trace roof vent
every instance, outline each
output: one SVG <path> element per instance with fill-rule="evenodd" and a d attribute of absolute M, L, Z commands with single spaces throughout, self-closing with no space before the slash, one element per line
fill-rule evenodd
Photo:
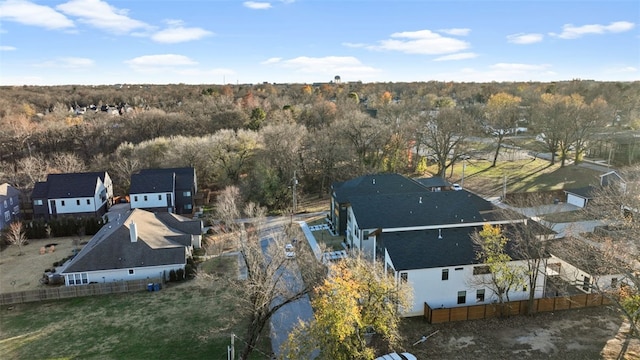
<path fill-rule="evenodd" d="M 439 232 L 438 239 L 442 239 L 443 238 L 441 233 L 441 229 L 438 229 Z"/>
<path fill-rule="evenodd" d="M 422 197 L 419 197 L 419 204 L 422 204 Z"/>
<path fill-rule="evenodd" d="M 372 184 L 375 185 L 376 181 L 374 177 L 372 180 Z"/>

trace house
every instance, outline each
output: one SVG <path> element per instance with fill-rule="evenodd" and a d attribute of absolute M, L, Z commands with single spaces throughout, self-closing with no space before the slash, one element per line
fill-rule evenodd
<path fill-rule="evenodd" d="M 347 209 L 349 206 L 349 199 L 353 196 L 365 194 L 388 194 L 403 193 L 425 191 L 426 187 L 418 182 L 398 174 L 376 174 L 363 176 L 343 182 L 336 182 L 331 185 L 330 219 L 338 234 L 344 234 L 346 230 L 347 216 Z"/>
<path fill-rule="evenodd" d="M 197 182 L 195 169 L 191 167 L 185 168 L 149 169 L 144 169 L 131 176 L 130 197 L 130 205 L 132 209 L 138 208 L 156 212 L 166 212 L 175 213 L 183 215 L 189 215 L 193 213 L 194 203 L 194 197 L 197 192 Z"/>
<path fill-rule="evenodd" d="M 184 269 L 188 258 L 192 255 L 193 249 L 200 246 L 202 231 L 202 222 L 169 213 L 154 213 L 139 209 L 133 209 L 103 227 L 84 247 L 76 256 L 64 265 L 57 273 L 64 275 L 66 286 L 83 285 L 95 282 L 99 283 L 145 279 L 167 278 L 171 270 Z"/>
<path fill-rule="evenodd" d="M 20 191 L 7 183 L 3 184 L 0 184 L 0 230 L 2 230 L 12 222 L 21 219 L 20 204 Z"/>
<path fill-rule="evenodd" d="M 110 206 L 113 196 L 113 185 L 110 177 L 106 171 L 101 172 L 70 173 L 60 174 L 49 174 L 45 182 L 36 182 L 31 197 L 33 204 L 33 215 L 35 219 L 43 219 L 47 220 L 63 216 L 103 216 Z"/>
<path fill-rule="evenodd" d="M 438 176 L 435 176 L 427 178 L 419 178 L 414 180 L 416 181 L 424 186 L 428 189 L 432 191 L 441 191 L 451 188 L 452 184 L 443 178 Z"/>
<path fill-rule="evenodd" d="M 488 267 L 480 262 L 471 236 L 485 224 L 504 226 L 505 234 L 517 224 L 525 224 L 534 228 L 541 239 L 549 230 L 519 214 L 505 212 L 484 199 L 466 190 L 454 191 L 433 191 L 410 179 L 402 180 L 397 175 L 383 187 L 378 187 L 380 176 L 373 176 L 360 183 L 363 188 L 355 190 L 356 184 L 339 204 L 346 206 L 346 241 L 350 248 L 358 251 L 364 256 L 375 262 L 382 261 L 387 272 L 394 274 L 397 281 L 409 283 L 414 292 L 414 301 L 410 309 L 405 312 L 404 316 L 423 315 L 425 302 L 432 307 L 456 307 L 479 303 L 490 303 L 497 300 L 497 296 L 487 285 L 490 276 L 487 272 Z M 509 292 L 510 300 L 528 299 L 529 291 L 523 287 Z M 535 283 L 535 298 L 542 297 L 544 292 L 544 274 Z M 525 260 L 518 258 L 517 253 L 512 251 L 510 266 L 525 266 Z M 395 191 L 388 184 L 402 184 L 401 191 Z"/>

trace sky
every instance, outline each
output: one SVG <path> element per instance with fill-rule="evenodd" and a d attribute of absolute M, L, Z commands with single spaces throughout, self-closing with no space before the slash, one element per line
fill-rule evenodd
<path fill-rule="evenodd" d="M 640 81 L 640 1 L 603 0 L 533 1 L 509 0 L 486 1 L 482 0 L 282 0 L 260 1 L 220 0 L 0 0 L 0 85 L 210 84 L 309 83 L 334 81 L 338 75 L 342 82 L 411 82 L 434 81 L 474 82 L 593 80 L 602 81 Z"/>

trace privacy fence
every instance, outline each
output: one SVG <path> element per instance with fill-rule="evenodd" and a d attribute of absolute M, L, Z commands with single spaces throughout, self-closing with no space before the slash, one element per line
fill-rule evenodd
<path fill-rule="evenodd" d="M 490 304 L 451 308 L 431 308 L 426 302 L 424 305 L 424 316 L 429 324 L 443 323 L 455 321 L 482 319 L 498 317 L 502 314 L 510 316 L 528 314 L 529 300 L 523 300 L 521 301 L 515 301 L 503 304 Z M 567 297 L 557 297 L 537 299 L 533 301 L 534 312 L 546 312 L 607 305 L 611 303 L 609 299 L 599 294 L 580 294 Z"/>
<path fill-rule="evenodd" d="M 161 283 L 162 279 L 144 279 L 140 280 L 126 281 L 119 282 L 101 283 L 73 286 L 48 287 L 40 289 L 0 294 L 0 305 L 5 305 L 52 300 L 80 297 L 132 292 L 141 291 L 145 291 L 149 289 L 148 284 L 153 283 Z"/>

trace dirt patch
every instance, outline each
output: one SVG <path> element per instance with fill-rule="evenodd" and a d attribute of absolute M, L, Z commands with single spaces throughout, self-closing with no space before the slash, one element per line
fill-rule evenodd
<path fill-rule="evenodd" d="M 420 359 L 511 359 L 515 358 L 538 359 L 640 359 L 640 339 L 628 340 L 628 327 L 623 326 L 622 318 L 614 311 L 606 307 L 598 307 L 537 314 L 532 317 L 522 316 L 505 319 L 493 319 L 430 325 L 420 318 L 407 319 L 403 326 L 403 333 L 406 337 L 406 350 L 414 354 Z M 424 343 L 413 346 L 415 340 L 439 330 Z"/>
<path fill-rule="evenodd" d="M 53 263 L 61 260 L 71 255 L 76 246 L 74 240 L 79 244 L 84 243 L 90 239 L 90 237 L 63 237 L 52 239 L 29 240 L 29 244 L 22 246 L 22 255 L 19 255 L 19 248 L 14 245 L 6 248 L 0 252 L 0 292 L 9 292 L 31 290 L 40 288 L 46 285 L 39 284 L 45 269 L 53 268 Z M 43 247 L 45 252 L 41 253 Z M 78 248 L 82 246 L 78 244 Z"/>

